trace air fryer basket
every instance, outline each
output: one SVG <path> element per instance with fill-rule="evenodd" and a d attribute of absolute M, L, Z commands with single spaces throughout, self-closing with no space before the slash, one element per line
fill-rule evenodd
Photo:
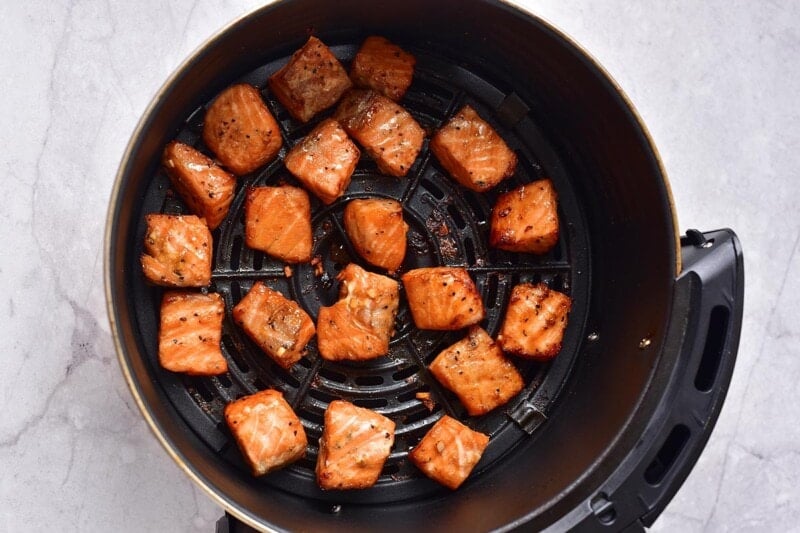
<path fill-rule="evenodd" d="M 722 233 L 710 247 L 701 233 L 692 233 L 690 261 L 682 274 L 668 187 L 650 141 L 625 99 L 599 68 L 560 34 L 542 22 L 497 2 L 396 3 L 322 2 L 299 0 L 267 6 L 238 22 L 199 51 L 166 85 L 144 118 L 123 163 L 109 214 L 107 269 L 110 312 L 125 372 L 144 414 L 167 449 L 194 479 L 236 516 L 259 528 L 339 530 L 376 527 L 467 530 L 562 524 L 619 528 L 655 517 L 691 468 L 716 418 L 732 368 L 740 318 L 741 262 L 735 235 Z M 404 270 L 437 264 L 465 267 L 475 279 L 488 311 L 482 327 L 496 335 L 512 287 L 522 281 L 542 281 L 571 295 L 575 301 L 561 354 L 550 364 L 516 361 L 529 386 L 510 404 L 486 416 L 469 418 L 453 395 L 441 388 L 425 368 L 438 352 L 464 334 L 417 331 L 403 302 L 389 356 L 365 363 L 323 362 L 312 341 L 308 355 L 287 372 L 272 362 L 226 316 L 222 346 L 231 370 L 215 378 L 190 378 L 162 370 L 157 357 L 158 311 L 162 290 L 146 284 L 138 266 L 147 212 L 185 213 L 158 164 L 161 149 L 173 137 L 206 150 L 199 138 L 205 106 L 223 87 L 240 80 L 256 85 L 280 124 L 285 146 L 278 161 L 240 180 L 228 220 L 214 232 L 213 290 L 223 295 L 229 311 L 258 279 L 300 302 L 311 315 L 337 299 L 336 273 L 348 262 L 359 262 L 341 226 L 342 207 L 352 198 L 383 197 L 400 200 L 411 229 Z M 364 157 L 345 196 L 331 205 L 313 203 L 314 253 L 321 258 L 325 273 L 317 275 L 310 264 L 291 268 L 244 246 L 242 216 L 245 187 L 294 181 L 281 162 L 283 154 L 315 125 L 294 122 L 266 88 L 267 79 L 310 34 L 318 35 L 347 64 L 366 35 L 383 34 L 411 51 L 418 59 L 413 86 L 401 103 L 431 132 L 467 102 L 498 130 L 521 160 L 516 176 L 486 195 L 458 188 L 430 155 L 426 144 L 406 179 L 381 176 L 374 164 Z M 338 397 L 386 414 L 397 423 L 396 443 L 377 486 L 367 491 L 320 491 L 313 472 L 325 406 Z M 250 475 L 220 415 L 226 402 L 267 387 L 282 390 L 303 421 L 311 443 L 305 460 L 259 480 Z M 559 194 L 561 239 L 554 251 L 543 257 L 505 253 L 488 247 L 488 218 L 496 194 L 542 177 L 551 177 Z M 490 446 L 469 481 L 453 494 L 424 477 L 405 459 L 408 451 L 444 412 L 491 436 Z M 707 376 L 698 390 L 714 400 L 686 399 L 700 412 L 693 424 L 676 421 L 664 402 L 687 395 L 681 373 L 700 373 Z M 722 332 L 712 350 L 693 342 L 710 330 Z M 633 504 L 650 483 L 652 505 Z M 417 398 L 417 392 L 430 392 L 436 403 L 432 410 Z M 701 281 L 724 278 L 714 293 Z M 650 473 L 640 480 L 630 474 L 638 468 Z M 698 274 L 709 263 L 715 258 L 712 273 Z M 700 365 L 707 351 L 712 362 Z"/>

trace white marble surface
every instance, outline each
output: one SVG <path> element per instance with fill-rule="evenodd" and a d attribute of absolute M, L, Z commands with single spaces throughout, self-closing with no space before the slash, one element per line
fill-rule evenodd
<path fill-rule="evenodd" d="M 221 511 L 185 477 L 161 449 L 137 411 L 119 371 L 108 330 L 102 282 L 102 238 L 107 203 L 116 168 L 133 127 L 152 95 L 181 60 L 218 28 L 259 4 L 254 0 L 33 1 L 0 3 L 3 37 L 0 49 L 0 160 L 7 193 L 0 214 L 0 336 L 7 344 L 2 356 L 3 383 L 0 394 L 0 531 L 211 531 Z M 602 62 L 626 90 L 648 124 L 670 175 L 682 228 L 734 227 L 744 245 L 747 274 L 745 322 L 737 367 L 725 408 L 705 453 L 655 529 L 666 531 L 783 531 L 800 529 L 800 361 L 797 295 L 800 291 L 800 179 L 800 113 L 796 98 L 800 93 L 800 4 L 791 0 L 764 2 L 744 0 L 682 1 L 532 0 L 523 3 L 574 36 Z"/>

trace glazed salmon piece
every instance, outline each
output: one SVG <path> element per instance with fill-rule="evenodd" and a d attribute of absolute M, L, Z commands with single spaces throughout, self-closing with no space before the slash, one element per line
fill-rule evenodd
<path fill-rule="evenodd" d="M 309 262 L 311 258 L 313 242 L 311 220 L 311 207 L 309 198 L 306 192 L 300 188 L 284 185 L 276 187 L 252 187 L 247 190 L 245 202 L 245 242 L 248 247 L 262 251 L 273 257 L 289 263 Z"/>
<path fill-rule="evenodd" d="M 305 456 L 307 445 L 307 437 L 301 422 L 284 398 L 282 393 L 276 390 L 268 389 L 239 399 L 226 405 L 224 412 L 226 422 L 244 458 L 249 465 L 254 476 L 260 476 L 281 468 Z"/>
<path fill-rule="evenodd" d="M 320 308 L 317 325 L 319 350 L 322 357 L 328 360 L 366 360 L 385 355 L 389 352 L 389 341 L 394 332 L 394 324 L 399 304 L 399 284 L 393 279 L 367 271 L 352 262 L 346 266 L 336 278 L 341 282 L 339 299 L 333 306 Z"/>
<path fill-rule="evenodd" d="M 517 369 L 503 354 L 501 349 L 483 329 L 477 326 L 473 326 L 466 337 L 442 351 L 430 365 L 429 370 L 444 387 L 455 393 L 470 415 L 475 416 L 482 415 L 506 403 L 523 389 L 524 381 Z"/>
<path fill-rule="evenodd" d="M 311 36 L 303 47 L 294 53 L 287 64 L 270 77 L 268 81 L 270 89 L 294 118 L 306 123 L 316 114 L 334 105 L 346 90 L 353 86 L 343 67 L 328 47 L 316 37 Z"/>
<path fill-rule="evenodd" d="M 221 332 L 224 315 L 224 303 L 221 296 L 215 293 L 204 294 L 193 292 L 169 291 L 163 295 L 160 311 L 159 346 L 159 360 L 162 367 L 170 371 L 202 376 L 218 375 L 227 372 L 227 362 L 220 349 Z"/>
<path fill-rule="evenodd" d="M 415 325 L 420 329 L 441 330 L 457 330 L 480 322 L 485 316 L 484 306 L 475 284 L 465 269 L 454 267 L 429 267 L 411 270 L 401 277 Z"/>
<path fill-rule="evenodd" d="M 315 333 L 314 323 L 307 313 L 294 301 L 286 298 L 279 292 L 268 287 L 261 281 L 255 283 L 247 294 L 233 309 L 232 313 L 235 321 L 262 350 L 282 367 L 288 369 L 304 356 L 306 346 Z"/>
<path fill-rule="evenodd" d="M 235 191 L 236 181 L 235 177 L 216 164 L 204 154 L 190 146 L 174 140 L 166 146 L 162 156 L 162 164 L 173 187 L 193 213 L 205 219 L 209 229 L 213 230 L 217 228 L 227 215 Z"/>
<path fill-rule="evenodd" d="M 350 201 L 344 209 L 344 226 L 349 239 L 360 256 L 372 265 L 383 268 L 392 273 L 401 266 L 406 252 L 406 237 L 408 226 L 403 219 L 403 210 L 401 204 L 395 200 L 374 198 L 376 199 L 358 199 Z"/>
<path fill-rule="evenodd" d="M 514 287 L 501 329 L 497 337 L 497 342 L 505 352 L 540 361 L 548 361 L 557 355 L 560 350 L 572 302 L 570 297 L 560 292 L 552 290 L 542 283 L 537 284 L 523 283 Z"/>
<path fill-rule="evenodd" d="M 416 159 L 423 142 L 425 132 L 409 113 L 398 104 L 374 91 L 354 89 L 347 93 L 337 109 L 335 117 L 349 134 L 359 143 L 376 162 L 380 171 L 388 175 L 400 177 L 405 176 Z"/>
<path fill-rule="evenodd" d="M 416 61 L 413 55 L 407 52 L 384 37 L 376 36 L 369 36 L 364 42 L 352 62 L 350 76 L 356 86 L 372 89 L 392 100 L 397 101 L 401 99 L 411 84 Z"/>
<path fill-rule="evenodd" d="M 517 162 L 517 157 L 495 130 L 487 122 L 482 119 L 472 107 L 466 105 L 434 135 L 430 143 L 431 151 L 451 177 L 464 187 L 479 192 L 484 192 L 494 187 L 504 179 L 513 175 Z"/>
<path fill-rule="evenodd" d="M 141 260 L 143 272 L 147 279 L 158 285 L 176 287 L 200 287 L 209 285 L 211 281 L 212 236 L 204 220 L 192 215 L 174 215 L 150 214 L 145 217 L 147 228 L 145 235 L 144 250 Z"/>
<path fill-rule="evenodd" d="M 451 417 L 444 415 L 426 434 L 416 447 L 409 452 L 409 459 L 428 477 L 453 490 L 457 489 L 466 479 L 479 461 L 488 445 L 489 439 L 487 435 L 473 430 Z"/>
<path fill-rule="evenodd" d="M 557 195 L 551 180 L 545 179 L 527 184 L 499 196 L 491 214 L 490 246 L 509 251 L 542 254 L 547 253 L 557 244 L 559 235 L 559 226 L 557 210 Z"/>
<path fill-rule="evenodd" d="M 350 139 L 345 131 L 335 120 L 329 119 L 323 121 L 289 151 L 284 161 L 286 167 L 302 184 L 325 204 L 329 204 L 342 195 L 348 186 L 360 156 L 360 150 Z"/>
<path fill-rule="evenodd" d="M 274 159 L 277 155 L 283 143 L 278 124 L 264 103 L 258 90 L 250 84 L 236 84 L 221 92 L 209 107 L 205 115 L 202 136 L 205 143 L 223 165 L 237 175 L 250 173 Z"/>
<path fill-rule="evenodd" d="M 324 416 L 324 428 L 319 443 L 319 453 L 316 469 L 317 482 L 322 489 L 362 489 L 370 487 L 376 483 L 394 442 L 395 423 L 386 417 L 369 409 L 358 407 L 346 401 L 336 400 L 329 404 Z"/>

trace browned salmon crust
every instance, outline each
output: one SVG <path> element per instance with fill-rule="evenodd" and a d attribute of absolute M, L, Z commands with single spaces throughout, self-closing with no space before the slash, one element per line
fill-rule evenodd
<path fill-rule="evenodd" d="M 391 176 L 401 177 L 406 175 L 418 156 L 425 134 L 422 128 L 407 111 L 398 104 L 374 91 L 353 89 L 345 95 L 335 113 L 335 117 L 345 129 L 367 152 L 375 161 L 380 171 Z"/>
<path fill-rule="evenodd" d="M 233 309 L 234 320 L 263 351 L 284 368 L 288 368 L 295 364 L 304 355 L 306 346 L 315 333 L 314 323 L 305 311 L 294 301 L 286 298 L 279 292 L 269 288 L 261 281 L 255 283 L 248 293 Z"/>
<path fill-rule="evenodd" d="M 393 279 L 367 271 L 352 262 L 342 270 L 337 278 L 341 283 L 340 298 L 333 306 L 320 308 L 318 319 L 318 345 L 321 356 L 328 360 L 366 360 L 385 355 L 389 352 L 389 341 L 394 332 L 394 324 L 399 304 L 399 284 Z"/>
<path fill-rule="evenodd" d="M 311 205 L 307 193 L 302 189 L 286 185 L 275 187 L 253 187 L 248 189 L 245 201 L 245 242 L 248 247 L 262 251 L 273 257 L 289 263 L 307 262 L 311 260 L 313 241 L 311 219 Z"/>
<path fill-rule="evenodd" d="M 159 350 L 159 361 L 162 367 L 170 371 L 203 376 L 223 374 L 227 371 L 227 362 L 222 353 L 220 347 L 222 324 L 225 312 L 222 297 L 215 293 L 204 294 L 195 292 L 167 291 L 163 296 L 160 311 Z"/>
<path fill-rule="evenodd" d="M 490 246 L 509 251 L 542 254 L 547 253 L 557 244 L 559 236 L 559 226 L 557 210 L 557 195 L 551 180 L 545 179 L 527 184 L 499 196 L 491 214 Z"/>
<path fill-rule="evenodd" d="M 264 103 L 258 90 L 249 84 L 236 84 L 224 90 L 209 107 L 205 116 L 202 136 L 205 143 L 223 165 L 237 175 L 247 174 L 273 160 L 278 154 L 283 143 L 278 124 Z"/>
<path fill-rule="evenodd" d="M 357 253 L 370 264 L 385 269 L 391 273 L 400 268 L 404 259 L 406 251 L 406 238 L 408 226 L 403 219 L 403 209 L 400 203 L 391 199 L 373 198 L 351 200 L 346 206 L 343 219 L 346 232 Z"/>
<path fill-rule="evenodd" d="M 504 351 L 519 356 L 546 362 L 556 356 L 561 349 L 562 342 L 572 301 L 569 296 L 549 288 L 543 283 L 535 284 L 523 283 L 514 287 L 502 326 L 497 338 L 498 343 Z"/>
<path fill-rule="evenodd" d="M 192 147 L 174 140 L 166 146 L 162 158 L 162 163 L 173 187 L 193 213 L 205 219 L 209 228 L 213 230 L 217 228 L 227 215 L 235 191 L 236 181 L 235 177 L 217 165 L 208 157 Z"/>
<path fill-rule="evenodd" d="M 324 415 L 324 430 L 319 442 L 319 454 L 316 468 L 317 482 L 322 489 L 362 489 L 370 487 L 375 484 L 394 443 L 395 422 L 380 414 L 365 408 L 358 407 L 346 401 L 337 400 L 330 403 Z"/>
<path fill-rule="evenodd" d="M 420 329 L 443 330 L 457 330 L 480 322 L 485 317 L 485 311 L 481 297 L 473 281 L 465 269 L 454 267 L 428 267 L 409 271 L 401 277 L 415 325 Z"/>
<path fill-rule="evenodd" d="M 369 36 L 364 42 L 352 62 L 350 76 L 357 87 L 370 88 L 395 101 L 400 100 L 411 84 L 416 61 L 413 55 L 407 52 L 384 37 L 376 36 Z"/>
<path fill-rule="evenodd" d="M 286 167 L 307 189 L 318 197 L 324 204 L 330 204 L 344 193 L 347 188 L 360 157 L 360 150 L 350 139 L 344 129 L 334 120 L 328 119 L 323 121 L 289 151 L 284 161 Z"/>
<path fill-rule="evenodd" d="M 306 123 L 317 113 L 334 105 L 345 91 L 351 87 L 352 83 L 345 70 L 329 48 L 316 37 L 311 36 L 303 47 L 295 52 L 287 64 L 270 77 L 268 81 L 270 89 L 294 118 Z"/>
<path fill-rule="evenodd" d="M 283 467 L 305 456 L 307 445 L 307 438 L 301 422 L 279 391 L 268 389 L 239 399 L 227 405 L 224 411 L 225 420 L 253 474 L 258 477 Z"/>
<path fill-rule="evenodd" d="M 147 228 L 145 235 L 144 250 L 141 260 L 143 272 L 147 279 L 158 285 L 177 287 L 200 287 L 210 285 L 211 278 L 212 236 L 204 220 L 192 215 L 182 216 L 150 214 L 145 217 Z"/>
<path fill-rule="evenodd" d="M 479 192 L 484 192 L 494 187 L 504 179 L 513 175 L 517 162 L 517 157 L 495 130 L 487 122 L 482 119 L 472 107 L 466 105 L 433 136 L 430 145 L 431 151 L 451 177 L 464 187 Z"/>
<path fill-rule="evenodd" d="M 466 479 L 479 461 L 489 442 L 488 436 L 469 428 L 455 419 L 444 415 L 428 432 L 414 449 L 409 452 L 409 459 L 428 477 L 453 490 L 457 489 Z"/>
<path fill-rule="evenodd" d="M 442 351 L 430 365 L 429 370 L 443 386 L 455 393 L 471 417 L 482 415 L 506 403 L 523 389 L 524 381 L 515 366 L 503 354 L 501 349 L 483 329 L 477 326 L 473 326 L 466 337 Z"/>

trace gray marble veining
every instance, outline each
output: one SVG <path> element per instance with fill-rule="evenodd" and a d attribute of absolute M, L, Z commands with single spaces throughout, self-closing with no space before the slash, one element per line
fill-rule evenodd
<path fill-rule="evenodd" d="M 106 208 L 118 162 L 138 118 L 161 83 L 196 46 L 228 22 L 260 4 L 255 1 L 41 1 L 0 3 L 0 17 L 4 22 L 0 85 L 0 157 L 7 194 L 0 216 L 0 336 L 6 341 L 0 404 L 0 530 L 150 531 L 211 530 L 221 512 L 169 459 L 143 422 L 119 371 L 108 330 L 102 281 L 102 239 Z M 718 426 L 698 464 L 654 529 L 665 531 L 783 531 L 800 529 L 800 361 L 797 295 L 800 291 L 800 179 L 800 107 L 796 104 L 800 88 L 800 4 L 792 2 L 707 1 L 581 2 L 574 0 L 532 0 L 521 3 L 569 33 L 599 59 L 630 96 L 651 131 L 671 179 L 681 226 L 706 230 L 729 225 L 738 232 L 745 250 L 747 284 L 745 320 L 736 372 Z"/>

